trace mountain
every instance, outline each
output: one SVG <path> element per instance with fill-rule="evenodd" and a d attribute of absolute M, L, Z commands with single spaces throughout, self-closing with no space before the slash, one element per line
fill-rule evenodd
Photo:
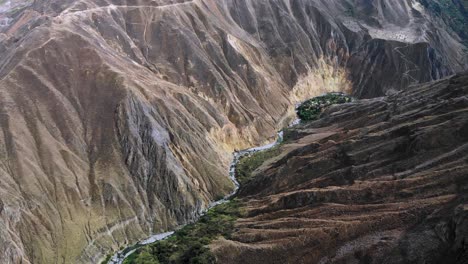
<path fill-rule="evenodd" d="M 236 220 L 236 230 L 229 240 L 221 238 L 213 242 L 211 247 L 219 263 L 460 263 L 468 263 L 468 251 L 466 243 L 468 237 L 468 110 L 468 72 L 432 83 L 410 87 L 406 91 L 375 99 L 361 100 L 328 108 L 317 121 L 305 123 L 285 131 L 286 140 L 280 147 L 277 156 L 267 160 L 253 173 L 254 177 L 241 188 L 239 195 L 246 215 Z"/>
<path fill-rule="evenodd" d="M 95 263 L 120 247 L 193 220 L 213 201 L 231 192 L 234 187 L 227 175 L 232 151 L 260 144 L 272 139 L 277 131 L 295 118 L 294 107 L 296 103 L 328 91 L 345 91 L 359 98 L 372 98 L 406 89 L 409 85 L 436 80 L 466 69 L 468 62 L 465 38 L 457 20 L 450 19 L 446 11 L 464 5 L 465 1 L 429 0 L 216 0 L 173 1 L 169 0 L 82 0 L 0 1 L 0 258 L 8 263 Z M 457 14 L 465 26 L 466 11 Z"/>

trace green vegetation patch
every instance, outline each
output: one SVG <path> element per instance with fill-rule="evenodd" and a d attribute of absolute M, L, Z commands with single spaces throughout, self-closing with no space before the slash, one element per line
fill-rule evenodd
<path fill-rule="evenodd" d="M 318 119 L 323 110 L 330 105 L 347 103 L 352 101 L 352 98 L 344 94 L 340 93 L 330 93 L 325 95 L 313 98 L 306 101 L 300 105 L 297 109 L 297 114 L 299 118 L 303 121 L 309 121 Z"/>
<path fill-rule="evenodd" d="M 215 239 L 221 236 L 229 239 L 234 230 L 234 224 L 236 219 L 243 215 L 240 207 L 240 203 L 236 198 L 218 206 L 211 209 L 195 223 L 188 225 L 177 231 L 172 236 L 167 239 L 159 241 L 141 248 L 124 260 L 124 264 L 156 264 L 160 263 L 179 264 L 202 264 L 215 263 L 215 258 L 207 246 Z"/>
<path fill-rule="evenodd" d="M 279 146 L 276 146 L 267 150 L 256 152 L 246 156 L 242 157 L 239 161 L 236 167 L 236 178 L 240 185 L 242 185 L 249 181 L 253 178 L 252 173 L 258 168 L 267 160 L 276 156 L 280 154 Z"/>
<path fill-rule="evenodd" d="M 107 254 L 105 260 L 102 261 L 101 264 L 107 264 L 110 260 L 112 258 L 112 254 L 108 254 L 108 256 Z"/>

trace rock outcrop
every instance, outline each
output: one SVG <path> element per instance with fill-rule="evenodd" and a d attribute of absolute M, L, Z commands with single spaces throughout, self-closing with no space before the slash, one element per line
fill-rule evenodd
<path fill-rule="evenodd" d="M 410 87 L 407 91 L 376 99 L 362 100 L 329 108 L 319 120 L 304 124 L 287 131 L 279 156 L 265 162 L 255 173 L 255 178 L 239 190 L 247 216 L 238 220 L 232 240 L 220 239 L 214 242 L 211 247 L 220 263 L 468 263 L 468 131 L 468 73 L 432 83 Z"/>
<path fill-rule="evenodd" d="M 198 0 L 190 1 L 60 0 L 26 1 L 12 0 L 0 3 L 0 258 L 7 263 L 81 263 L 96 262 L 117 248 L 154 233 L 170 229 L 192 220 L 209 202 L 230 192 L 233 186 L 227 175 L 231 151 L 258 144 L 270 138 L 294 116 L 294 103 L 327 91 L 351 91 L 358 97 L 375 97 L 390 91 L 405 89 L 409 84 L 434 80 L 467 68 L 466 53 L 459 37 L 416 1 L 274 0 Z"/>

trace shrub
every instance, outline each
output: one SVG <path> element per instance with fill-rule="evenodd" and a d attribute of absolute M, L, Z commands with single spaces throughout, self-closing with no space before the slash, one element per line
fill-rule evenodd
<path fill-rule="evenodd" d="M 110 260 L 112 258 L 112 254 L 108 254 L 108 256 L 107 254 L 105 260 L 102 261 L 101 264 L 107 264 Z"/>
<path fill-rule="evenodd" d="M 191 264 L 210 264 L 215 263 L 215 258 L 212 254 L 207 246 L 215 239 L 220 236 L 229 238 L 234 230 L 234 223 L 237 218 L 241 216 L 240 204 L 238 200 L 234 199 L 226 203 L 217 206 L 211 209 L 195 223 L 186 226 L 175 232 L 174 235 L 165 240 L 159 241 L 139 249 L 125 260 L 124 264 L 150 264 L 159 263 L 182 264 L 188 263 Z"/>
<path fill-rule="evenodd" d="M 300 119 L 304 121 L 309 121 L 318 119 L 323 110 L 327 107 L 334 104 L 341 104 L 351 102 L 352 98 L 344 94 L 340 93 L 330 93 L 325 95 L 313 98 L 302 103 L 297 109 L 297 114 Z"/>
<path fill-rule="evenodd" d="M 267 150 L 256 152 L 247 156 L 242 157 L 239 161 L 236 167 L 236 178 L 240 185 L 244 184 L 252 179 L 252 173 L 258 168 L 267 160 L 278 155 L 279 155 L 280 151 L 278 146 Z"/>
<path fill-rule="evenodd" d="M 157 258 L 156 258 L 149 252 L 145 250 L 144 250 L 136 257 L 135 262 L 139 264 L 158 264 L 160 263 Z"/>

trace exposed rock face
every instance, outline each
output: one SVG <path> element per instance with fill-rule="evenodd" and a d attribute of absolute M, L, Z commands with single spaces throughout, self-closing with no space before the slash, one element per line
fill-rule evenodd
<path fill-rule="evenodd" d="M 292 118 L 294 102 L 328 91 L 351 90 L 358 97 L 375 97 L 393 89 L 404 89 L 408 84 L 433 80 L 466 68 L 466 54 L 458 36 L 449 32 L 442 21 L 431 22 L 432 16 L 414 1 L 277 0 L 113 1 L 87 1 L 50 0 L 46 1 L 0 1 L 0 7 L 0 258 L 8 263 L 46 263 L 95 262 L 110 251 L 154 232 L 165 230 L 189 221 L 212 200 L 228 193 L 233 187 L 227 176 L 231 150 L 257 144 L 271 137 Z"/>
<path fill-rule="evenodd" d="M 286 144 L 281 146 L 281 154 L 265 163 L 256 172 L 256 177 L 239 191 L 249 216 L 238 220 L 232 241 L 220 240 L 213 243 L 212 247 L 220 263 L 458 263 L 468 263 L 468 142 L 468 73 L 433 83 L 412 87 L 407 91 L 386 97 L 339 105 L 329 108 L 323 115 L 322 119 L 291 129 Z"/>

